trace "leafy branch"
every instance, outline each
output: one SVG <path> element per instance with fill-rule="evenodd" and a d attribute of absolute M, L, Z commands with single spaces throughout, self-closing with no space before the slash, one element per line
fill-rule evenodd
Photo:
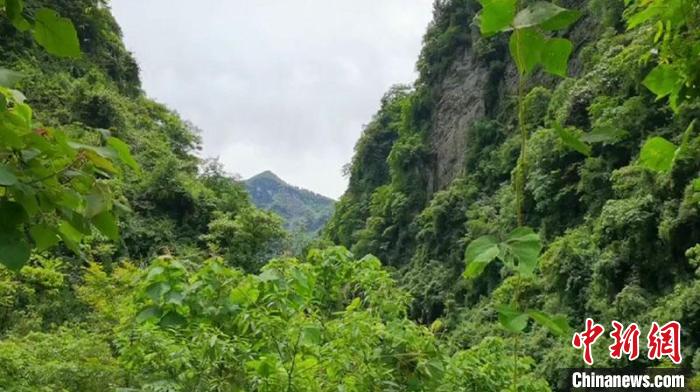
<path fill-rule="evenodd" d="M 105 131 L 101 131 L 103 146 L 94 146 L 74 142 L 60 129 L 44 128 L 35 123 L 31 107 L 24 102 L 24 95 L 12 87 L 23 77 L 20 73 L 0 68 L 0 214 L 4 222 L 0 230 L 0 263 L 17 272 L 26 264 L 33 250 L 44 251 L 56 245 L 61 241 L 76 254 L 80 254 L 80 241 L 95 230 L 113 241 L 119 238 L 118 222 L 112 208 L 117 204 L 106 181 L 121 173 L 118 162 L 136 171 L 140 170 L 126 144 Z M 25 16 L 22 0 L 0 0 L 0 9 L 17 30 L 31 32 L 36 42 L 53 55 L 76 58 L 81 55 L 77 33 L 71 21 L 48 8 L 40 8 L 32 18 Z"/>
<path fill-rule="evenodd" d="M 525 126 L 525 109 L 523 100 L 527 78 L 538 68 L 548 73 L 562 77 L 566 77 L 569 58 L 573 50 L 573 45 L 568 39 L 550 36 L 555 32 L 569 27 L 581 17 L 580 12 L 563 8 L 549 2 L 541 1 L 519 10 L 517 0 L 480 0 L 483 10 L 477 17 L 482 35 L 491 36 L 498 33 L 510 32 L 509 51 L 518 71 L 518 111 L 517 116 L 520 139 L 520 151 L 514 177 L 517 209 L 517 219 L 520 227 L 515 229 L 505 239 L 500 240 L 490 235 L 480 237 L 470 243 L 465 252 L 466 269 L 463 276 L 468 280 L 478 277 L 491 262 L 498 259 L 520 276 L 530 276 L 535 271 L 542 247 L 540 237 L 531 228 L 525 227 L 524 196 L 524 188 L 527 175 L 527 161 L 526 148 L 528 140 L 528 131 Z M 553 333 L 560 336 L 568 332 L 568 326 L 563 316 L 552 316 L 538 310 L 518 311 L 514 305 L 499 308 L 499 320 L 502 326 L 512 332 L 522 332 L 530 318 L 547 328 Z"/>

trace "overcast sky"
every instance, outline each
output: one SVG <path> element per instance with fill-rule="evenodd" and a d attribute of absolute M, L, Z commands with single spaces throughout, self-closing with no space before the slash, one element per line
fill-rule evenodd
<path fill-rule="evenodd" d="M 203 142 L 203 157 L 219 157 L 228 172 L 247 178 L 264 170 L 271 170 L 291 183 L 337 199 L 345 189 L 347 180 L 342 176 L 341 167 L 351 159 L 354 145 L 362 130 L 378 107 L 381 96 L 394 83 L 412 83 L 416 76 L 415 66 L 425 28 L 431 18 L 432 0 L 112 0 L 111 7 L 123 30 L 126 45 L 134 54 L 140 66 L 143 85 L 147 94 L 175 110 L 202 130 Z"/>

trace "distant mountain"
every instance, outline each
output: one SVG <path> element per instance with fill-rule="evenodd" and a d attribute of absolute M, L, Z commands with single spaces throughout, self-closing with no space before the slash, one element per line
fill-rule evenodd
<path fill-rule="evenodd" d="M 314 235 L 324 226 L 332 214 L 335 201 L 329 198 L 289 184 L 270 171 L 265 171 L 243 182 L 251 197 L 253 204 L 260 208 L 277 213 L 284 219 L 286 228 L 291 231 Z"/>

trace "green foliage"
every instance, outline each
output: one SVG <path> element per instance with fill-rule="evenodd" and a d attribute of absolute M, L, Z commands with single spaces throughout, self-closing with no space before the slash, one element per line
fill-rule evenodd
<path fill-rule="evenodd" d="M 549 38 L 540 31 L 560 30 L 566 28 L 578 20 L 581 16 L 578 11 L 565 9 L 544 1 L 537 2 L 516 13 L 516 0 L 499 1 L 485 0 L 481 2 L 483 8 L 478 18 L 482 35 L 489 35 L 499 32 L 513 30 L 509 43 L 510 53 L 514 60 L 521 75 L 529 75 L 539 64 L 546 71 L 552 74 L 565 77 L 567 72 L 568 60 L 574 48 L 568 39 L 558 38 Z"/>
<path fill-rule="evenodd" d="M 489 263 L 498 258 L 509 268 L 518 273 L 518 277 L 522 276 L 527 277 L 531 276 L 536 267 L 542 247 L 539 236 L 529 228 L 517 228 L 511 232 L 504 241 L 498 242 L 494 237 L 488 236 L 480 237 L 470 243 L 465 252 L 465 260 L 467 264 L 464 274 L 465 279 L 474 279 L 482 273 Z M 509 305 L 501 305 L 498 309 L 500 323 L 507 330 L 511 332 L 521 332 L 527 325 L 529 318 L 542 325 L 558 336 L 564 337 L 569 330 L 568 323 L 564 315 L 552 316 L 544 312 L 536 310 L 521 312 Z"/>
<path fill-rule="evenodd" d="M 277 391 L 282 390 L 331 391 L 341 387 L 351 391 L 382 390 L 487 390 L 491 388 L 516 387 L 508 376 L 516 364 L 523 370 L 530 369 L 530 359 L 513 358 L 503 364 L 505 344 L 498 339 L 486 341 L 478 347 L 452 354 L 442 348 L 431 331 L 406 319 L 405 311 L 409 298 L 382 268 L 378 260 L 370 256 L 357 260 L 344 248 L 329 248 L 322 251 L 312 250 L 304 263 L 291 259 L 272 260 L 256 275 L 246 275 L 214 258 L 197 266 L 171 258 L 159 258 L 147 270 L 138 270 L 127 264 L 106 275 L 96 264 L 90 267 L 79 290 L 97 314 L 112 325 L 117 349 L 114 357 L 102 354 L 93 363 L 94 372 L 113 372 L 108 380 L 123 388 L 186 390 L 190 391 L 233 390 Z M 547 383 L 533 375 L 517 379 L 517 385 L 546 391 Z M 41 386 L 68 387 L 70 378 L 48 382 L 32 376 L 32 381 Z M 87 360 L 91 354 L 79 352 L 68 364 Z M 16 374 L 8 374 L 9 383 L 20 382 Z M 498 373 L 488 372 L 495 366 L 504 366 Z M 28 349 L 22 344 L 11 353 Z M 98 351 L 100 344 L 91 344 L 92 350 Z"/>
<path fill-rule="evenodd" d="M 420 76 L 413 88 L 396 86 L 382 99 L 381 108 L 363 132 L 349 168 L 349 186 L 326 229 L 326 238 L 351 247 L 356 255 L 377 254 L 391 269 L 384 269 L 374 256 L 356 258 L 344 248 L 313 249 L 302 259 L 266 259 L 280 254 L 287 248 L 279 218 L 251 207 L 245 189 L 215 161 L 201 161 L 195 154 L 200 142 L 195 127 L 141 94 L 137 66 L 121 42 L 118 26 L 100 0 L 52 1 L 57 14 L 40 13 L 42 1 L 0 0 L 7 18 L 0 18 L 3 64 L 1 69 L 0 178 L 0 259 L 20 271 L 0 270 L 0 386 L 13 390 L 336 391 L 503 391 L 544 391 L 563 386 L 555 370 L 580 364 L 568 344 L 569 322 L 578 325 L 587 317 L 628 321 L 679 320 L 684 328 L 684 355 L 698 368 L 699 327 L 700 139 L 692 120 L 697 117 L 697 6 L 680 10 L 681 0 L 632 1 L 626 14 L 629 32 L 591 28 L 597 25 L 621 27 L 621 2 L 584 2 L 578 8 L 593 10 L 579 25 L 580 12 L 545 2 L 526 2 L 519 11 L 512 1 L 483 1 L 478 27 L 487 34 L 510 30 L 514 67 L 505 65 L 506 39 L 480 36 L 470 24 L 479 7 L 471 0 L 437 1 L 418 64 Z M 443 189 L 435 189 L 436 116 L 456 121 L 467 137 L 463 174 Z M 463 117 L 468 112 L 437 112 L 446 86 L 482 73 L 487 78 L 484 118 Z M 72 52 L 72 34 L 58 14 L 72 19 L 84 54 L 79 58 L 53 59 L 18 29 L 35 29 L 39 14 L 51 25 L 36 37 L 49 51 Z M 537 74 L 536 69 L 564 77 L 569 56 L 575 59 L 570 78 L 560 80 Z M 517 112 L 509 96 L 522 73 Z M 59 240 L 90 261 L 79 265 Z M 33 104 L 30 111 L 14 88 L 21 88 Z M 26 189 L 35 191 L 36 204 L 22 197 Z M 36 182 L 40 171 L 54 177 Z M 604 366 L 625 366 L 621 362 L 605 361 Z"/>
<path fill-rule="evenodd" d="M 73 141 L 61 130 L 44 127 L 34 121 L 32 110 L 24 101 L 24 95 L 13 89 L 0 87 L 0 178 L 2 214 L 8 218 L 0 233 L 1 263 L 17 272 L 28 260 L 33 246 L 43 251 L 55 245 L 59 236 L 72 251 L 80 253 L 79 244 L 84 236 L 91 234 L 93 227 L 110 239 L 117 240 L 119 235 L 116 219 L 112 211 L 113 202 L 108 180 L 121 171 L 112 161 L 121 160 L 137 168 L 127 145 L 102 130 L 101 136 L 110 145 L 98 147 Z M 43 8 L 37 12 L 33 30 L 37 41 L 51 53 L 66 56 L 77 56 L 79 52 L 73 24 L 53 11 Z M 31 27 L 22 14 L 23 2 L 15 0 L 5 4 L 5 10 L 12 23 L 21 31 Z M 12 83 L 17 79 L 15 73 L 4 71 L 6 82 Z"/>
<path fill-rule="evenodd" d="M 426 33 L 423 38 L 423 46 L 418 60 L 417 67 L 420 73 L 420 82 L 431 86 L 440 82 L 454 61 L 465 47 L 472 46 L 479 39 L 470 34 L 470 25 L 469 20 L 473 18 L 478 10 L 479 4 L 476 0 L 452 0 L 434 2 L 433 9 L 433 20 L 430 24 Z M 496 2 L 503 2 L 503 0 L 496 0 Z"/>
<path fill-rule="evenodd" d="M 216 211 L 225 211 L 233 217 L 249 204 L 243 187 L 233 182 L 220 168 L 201 161 L 194 154 L 200 140 L 193 126 L 183 121 L 174 113 L 142 96 L 135 63 L 122 44 L 119 29 L 108 10 L 92 0 L 55 3 L 56 10 L 74 21 L 85 54 L 79 59 L 57 60 L 46 56 L 29 43 L 11 35 L 0 40 L 0 45 L 8 49 L 7 65 L 21 72 L 25 76 L 18 84 L 32 101 L 35 110 L 33 121 L 48 130 L 56 129 L 78 144 L 68 145 L 103 165 L 101 171 L 112 170 L 103 158 L 109 158 L 117 173 L 99 174 L 97 181 L 111 190 L 107 193 L 89 192 L 85 196 L 90 202 L 89 222 L 100 230 L 100 235 L 87 235 L 82 227 L 71 227 L 50 221 L 30 230 L 33 240 L 43 248 L 52 244 L 57 236 L 49 231 L 54 225 L 61 228 L 59 233 L 73 242 L 72 249 L 78 239 L 84 240 L 79 249 L 86 258 L 99 254 L 99 260 L 108 261 L 127 255 L 137 258 L 154 256 L 166 252 L 185 253 L 202 258 L 208 253 L 208 246 L 199 238 L 206 233 Z M 94 208 L 105 206 L 115 211 L 109 214 L 120 216 L 120 242 L 108 245 L 107 240 L 116 238 L 116 222 Z M 31 16 L 42 5 L 29 0 L 26 4 Z M 129 176 L 119 176 L 125 170 L 131 169 Z M 100 146 L 95 150 L 84 146 Z M 111 135 L 101 129 L 109 129 Z"/>
<path fill-rule="evenodd" d="M 33 33 L 35 40 L 50 53 L 58 56 L 69 57 L 76 57 L 80 56 L 80 49 L 77 34 L 70 20 L 62 17 L 52 10 L 44 8 L 37 11 L 35 18 L 35 23 Z"/>
<path fill-rule="evenodd" d="M 528 313 L 522 313 L 518 311 L 512 307 L 508 306 L 501 306 L 497 309 L 499 316 L 499 321 L 503 327 L 507 330 L 511 332 L 517 333 L 522 331 L 527 325 L 528 319 Z"/>
<path fill-rule="evenodd" d="M 647 140 L 641 150 L 639 159 L 642 166 L 655 171 L 665 172 L 670 171 L 677 147 L 672 143 L 661 137 L 654 137 Z"/>
<path fill-rule="evenodd" d="M 653 69 L 645 78 L 643 82 L 644 86 L 650 89 L 657 97 L 659 99 L 663 98 L 671 94 L 677 95 L 682 85 L 681 75 L 674 70 L 673 68 L 666 64 L 661 64 Z"/>
<path fill-rule="evenodd" d="M 485 339 L 474 347 L 456 354 L 449 361 L 443 382 L 437 390 L 441 392 L 455 391 L 466 392 L 487 391 L 492 392 L 508 390 L 533 392 L 540 391 L 549 391 L 550 387 L 546 382 L 530 373 L 533 366 L 533 358 L 514 358 L 509 355 L 509 343 L 499 338 L 490 337 Z M 497 373 L 499 377 L 492 377 Z M 515 383 L 510 382 L 514 379 Z"/>
<path fill-rule="evenodd" d="M 26 391 L 75 390 L 95 392 L 123 385 L 125 376 L 116 359 L 112 357 L 110 345 L 103 336 L 74 327 L 61 329 L 50 333 L 33 332 L 21 337 L 12 336 L 0 342 L 0 359 L 4 365 L 0 369 L 0 383 L 6 390 L 22 392 Z"/>
<path fill-rule="evenodd" d="M 659 64 L 650 71 L 644 79 L 643 84 L 656 95 L 658 100 L 669 96 L 670 105 L 674 112 L 678 110 L 680 102 L 697 97 L 700 91 L 699 68 L 696 60 L 697 54 L 697 48 L 695 44 L 699 38 L 697 26 L 700 21 L 700 7 L 694 2 L 686 2 L 682 0 L 656 0 L 644 2 L 633 2 L 628 9 L 627 25 L 629 29 L 641 29 L 646 25 L 654 25 L 655 31 L 653 40 L 659 56 L 658 60 Z"/>
<path fill-rule="evenodd" d="M 536 66 L 541 65 L 545 71 L 555 75 L 565 77 L 567 72 L 568 60 L 573 50 L 573 46 L 569 40 L 558 38 L 547 38 L 542 34 L 535 30 L 528 28 L 519 28 L 511 36 L 509 47 L 512 55 L 521 74 L 526 75 L 532 72 Z"/>
<path fill-rule="evenodd" d="M 353 245 L 352 250 L 359 254 L 373 253 L 389 264 L 399 264 L 411 250 L 403 244 L 409 244 L 415 235 L 414 228 L 409 226 L 411 216 L 424 206 L 428 185 L 425 173 L 429 164 L 429 158 L 415 111 L 419 104 L 420 92 L 408 90 L 405 86 L 395 86 L 382 98 L 382 108 L 365 130 L 356 147 L 356 155 L 349 170 L 350 174 L 349 188 L 336 207 L 336 212 L 327 225 L 326 237 L 342 244 Z"/>
<path fill-rule="evenodd" d="M 516 0 L 485 0 L 481 2 L 483 8 L 479 16 L 481 34 L 487 35 L 496 33 L 502 31 L 510 26 L 516 13 Z"/>
<path fill-rule="evenodd" d="M 534 373 L 546 375 L 552 386 L 562 387 L 556 368 L 579 364 L 565 341 L 551 335 L 569 337 L 567 324 L 578 325 L 587 317 L 643 322 L 653 319 L 681 318 L 692 325 L 696 256 L 687 249 L 694 249 L 699 233 L 698 158 L 697 129 L 691 123 L 698 114 L 694 79 L 698 62 L 691 61 L 697 38 L 696 6 L 691 1 L 687 20 L 657 23 L 665 11 L 624 32 L 623 2 L 583 2 L 570 12 L 550 3 L 524 2 L 519 12 L 513 2 L 485 1 L 476 23 L 490 38 L 479 38 L 453 19 L 468 16 L 475 10 L 469 2 L 447 1 L 435 6 L 439 11 L 426 37 L 423 53 L 435 56 L 429 61 L 422 55 L 416 97 L 425 97 L 424 105 L 410 106 L 428 118 L 427 126 L 415 129 L 413 146 L 423 145 L 429 158 L 440 146 L 443 138 L 430 128 L 436 119 L 452 121 L 467 134 L 464 173 L 443 189 L 428 189 L 425 207 L 409 208 L 411 198 L 423 192 L 389 180 L 364 186 L 361 192 L 373 198 L 346 198 L 339 211 L 362 214 L 362 219 L 333 222 L 334 233 L 347 229 L 345 238 L 357 253 L 373 252 L 397 267 L 397 277 L 415 297 L 409 315 L 427 324 L 439 319 L 445 337 L 451 346 L 472 347 L 490 336 L 506 336 L 519 329 L 517 353 L 527 352 L 537 363 Z M 485 117 L 473 120 L 468 109 L 434 113 L 430 110 L 464 80 L 498 66 L 507 70 L 488 82 Z M 513 273 L 516 261 L 502 262 L 500 245 L 514 227 L 526 225 L 535 228 L 544 251 L 538 263 L 540 273 L 525 277 Z M 677 103 L 663 101 L 647 91 L 653 78 L 646 79 L 657 63 L 682 76 Z M 494 35 L 499 31 L 511 31 L 514 64 L 529 78 L 523 85 L 521 110 L 515 111 L 510 95 L 516 87 L 515 77 L 502 64 L 506 41 Z M 522 187 L 524 223 L 516 224 L 518 151 L 525 151 L 527 175 Z M 390 173 L 410 178 L 413 154 L 398 154 L 407 150 L 407 138 L 394 155 Z M 540 49 L 563 37 L 576 42 L 568 49 L 550 51 L 544 65 Z M 357 155 L 364 160 L 357 177 L 371 173 L 367 168 L 385 163 L 386 156 Z M 630 2 L 624 19 L 663 1 Z M 530 35 L 534 51 L 517 53 L 517 34 Z M 458 280 L 464 260 L 479 278 Z M 646 140 L 667 140 L 666 151 L 645 148 Z M 537 73 L 537 67 L 550 71 L 572 77 L 559 81 Z M 556 33 L 531 23 L 552 20 L 552 27 L 564 27 Z M 683 338 L 692 353 L 698 345 L 696 333 Z M 435 176 L 435 161 L 422 171 L 424 176 Z M 577 19 L 584 8 L 590 11 L 579 24 L 564 25 Z M 526 131 L 525 140 L 513 130 L 515 123 Z M 662 88 L 670 89 L 663 78 L 653 81 Z M 573 58 L 571 74 L 561 66 Z M 407 239 L 395 234 L 404 232 L 417 234 Z M 513 31 L 515 22 L 503 22 L 512 16 L 521 32 Z M 674 311 L 659 313 L 664 306 Z M 612 361 L 605 366 L 623 366 Z M 460 255 L 454 248 L 468 250 Z"/>
<path fill-rule="evenodd" d="M 215 211 L 214 218 L 209 222 L 208 233 L 201 237 L 207 244 L 211 252 L 215 254 L 222 254 L 229 264 L 243 268 L 249 271 L 254 271 L 260 268 L 269 257 L 282 250 L 283 242 L 286 237 L 286 233 L 282 228 L 282 220 L 275 214 L 252 208 L 247 208 L 242 210 L 234 217 L 229 214 Z"/>
<path fill-rule="evenodd" d="M 0 9 L 4 7 L 5 12 L 8 18 L 15 28 L 21 31 L 31 30 L 35 40 L 40 45 L 48 52 L 55 55 L 65 57 L 79 57 L 81 53 L 77 33 L 73 24 L 69 19 L 60 16 L 56 11 L 46 8 L 42 8 L 35 12 L 33 24 L 28 21 L 23 14 L 24 4 L 24 0 L 8 0 L 0 4 Z"/>
<path fill-rule="evenodd" d="M 0 169 L 0 181 L 3 186 L 3 212 L 14 216 L 2 230 L 2 243 L 6 251 L 1 260 L 6 266 L 17 270 L 28 260 L 30 246 L 24 228 L 30 232 L 34 245 L 43 250 L 55 244 L 59 235 L 74 252 L 79 252 L 78 244 L 84 236 L 90 234 L 92 225 L 109 238 L 116 239 L 118 235 L 115 218 L 112 212 L 113 199 L 108 180 L 121 171 L 112 161 L 120 158 L 131 159 L 128 148 L 122 148 L 121 154 L 109 146 L 99 147 L 72 142 L 63 130 L 44 128 L 33 123 L 30 108 L 15 96 L 12 90 L 0 89 L 8 105 L 0 115 L 0 120 L 3 124 L 1 153 L 3 160 Z"/>
<path fill-rule="evenodd" d="M 553 31 L 566 28 L 578 20 L 581 16 L 580 11 L 566 9 L 549 2 L 543 1 L 538 1 L 529 7 L 520 11 L 513 21 L 513 27 L 517 29 L 532 27 L 539 27 L 546 31 Z"/>
<path fill-rule="evenodd" d="M 567 146 L 579 152 L 584 155 L 589 156 L 591 155 L 591 147 L 582 141 L 575 133 L 568 129 L 564 128 L 560 125 L 556 124 L 554 129 L 556 133 Z"/>

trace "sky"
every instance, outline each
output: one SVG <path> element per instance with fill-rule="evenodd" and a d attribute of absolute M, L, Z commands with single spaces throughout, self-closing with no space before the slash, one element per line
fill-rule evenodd
<path fill-rule="evenodd" d="M 348 185 L 341 168 L 351 160 L 355 143 L 379 106 L 380 99 L 392 84 L 413 82 L 416 77 L 415 64 L 420 50 L 422 36 L 432 16 L 432 0 L 111 0 L 111 8 L 122 29 L 126 45 L 139 63 L 144 90 L 151 97 L 171 108 L 202 130 L 202 158 L 218 157 L 227 172 L 247 178 L 265 170 L 271 170 L 288 182 L 337 199 Z"/>

